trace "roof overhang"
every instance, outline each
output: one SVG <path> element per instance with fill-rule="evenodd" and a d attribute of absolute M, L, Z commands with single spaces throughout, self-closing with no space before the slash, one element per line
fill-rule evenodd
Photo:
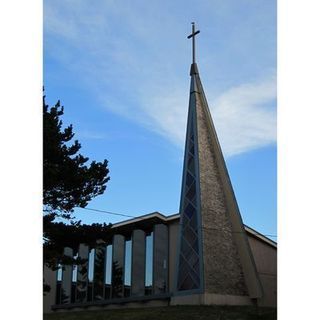
<path fill-rule="evenodd" d="M 140 229 L 151 232 L 154 224 L 160 223 L 167 224 L 176 220 L 180 220 L 180 215 L 179 213 L 167 216 L 164 215 L 158 212 L 154 212 L 144 215 L 140 216 L 130 219 L 116 223 L 112 225 L 112 229 L 117 229 L 122 233 L 126 233 L 130 234 L 133 229 Z M 277 243 L 250 227 L 244 224 L 245 231 L 250 235 L 256 238 L 263 241 L 276 248 L 277 248 Z"/>

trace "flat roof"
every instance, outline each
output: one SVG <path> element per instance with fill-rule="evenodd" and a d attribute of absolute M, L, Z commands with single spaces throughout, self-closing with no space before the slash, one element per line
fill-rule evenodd
<path fill-rule="evenodd" d="M 162 222 L 166 224 L 172 221 L 177 220 L 181 217 L 179 213 L 167 216 L 164 215 L 158 212 L 151 213 L 136 217 L 123 221 L 113 224 L 112 227 L 113 228 L 127 229 L 129 226 L 130 230 L 132 226 L 139 227 L 142 223 L 147 226 L 151 227 L 151 225 Z M 277 243 L 250 227 L 246 225 L 244 225 L 246 232 L 255 237 L 267 243 L 276 248 L 277 247 Z"/>

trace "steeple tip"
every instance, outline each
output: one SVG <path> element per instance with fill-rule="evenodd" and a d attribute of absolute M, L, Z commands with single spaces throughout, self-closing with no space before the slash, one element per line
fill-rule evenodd
<path fill-rule="evenodd" d="M 190 76 L 192 76 L 194 74 L 199 74 L 198 68 L 196 63 L 192 63 L 191 65 L 190 72 Z"/>

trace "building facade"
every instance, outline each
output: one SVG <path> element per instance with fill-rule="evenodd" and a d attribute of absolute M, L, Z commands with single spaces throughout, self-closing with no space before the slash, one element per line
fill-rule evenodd
<path fill-rule="evenodd" d="M 76 267 L 67 266 L 64 270 L 53 271 L 45 267 L 44 277 L 51 288 L 50 293 L 44 297 L 44 312 L 91 309 L 106 308 L 157 306 L 163 306 L 183 304 L 217 304 L 244 305 L 276 306 L 277 288 L 277 250 L 276 243 L 247 226 L 244 227 L 254 259 L 263 290 L 263 297 L 256 301 L 244 296 L 238 300 L 236 296 L 224 295 L 217 295 L 213 298 L 199 294 L 180 295 L 176 289 L 176 270 L 180 219 L 180 215 L 176 214 L 167 217 L 157 212 L 112 225 L 110 236 L 110 241 L 94 248 L 90 248 L 80 244 L 78 254 L 89 260 L 85 265 Z M 72 255 L 77 255 L 70 249 L 64 253 Z M 113 271 L 111 266 L 115 266 Z"/>
<path fill-rule="evenodd" d="M 83 265 L 62 267 L 56 272 L 45 269 L 44 276 L 52 291 L 44 298 L 44 311 L 90 308 L 105 308 L 197 304 L 218 304 L 276 306 L 276 264 L 277 256 L 276 243 L 243 224 L 201 81 L 195 58 L 195 35 L 199 33 L 193 26 L 191 37 L 193 41 L 193 60 L 190 71 L 191 78 L 180 205 L 179 214 L 166 217 L 159 213 L 154 213 L 116 224 L 111 229 L 109 242 L 97 242 L 96 248 L 88 248 L 85 244 L 81 244 L 76 252 L 69 248 L 65 248 L 65 255 L 87 259 Z"/>

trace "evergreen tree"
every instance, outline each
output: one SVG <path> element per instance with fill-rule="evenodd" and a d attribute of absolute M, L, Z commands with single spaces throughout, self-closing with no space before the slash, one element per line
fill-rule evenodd
<path fill-rule="evenodd" d="M 75 263 L 66 257 L 62 257 L 64 247 L 70 247 L 76 250 L 80 243 L 84 243 L 94 246 L 97 239 L 103 239 L 110 236 L 108 232 L 110 225 L 104 224 L 83 225 L 80 221 L 75 221 L 72 215 L 75 207 L 86 207 L 89 201 L 95 197 L 102 194 L 106 188 L 106 183 L 110 180 L 109 176 L 108 161 L 99 162 L 93 161 L 88 165 L 88 158 L 79 153 L 81 146 L 77 140 L 73 141 L 74 134 L 72 124 L 63 129 L 62 117 L 64 110 L 59 101 L 51 108 L 46 104 L 44 95 L 43 100 L 43 205 L 44 215 L 43 219 L 44 257 L 44 264 L 53 269 L 57 267 L 58 262 L 62 262 L 65 264 Z M 64 219 L 65 222 L 55 222 L 57 217 Z"/>
<path fill-rule="evenodd" d="M 75 207 L 85 207 L 91 199 L 99 195 L 103 194 L 106 188 L 106 183 L 110 179 L 108 175 L 109 171 L 107 165 L 109 161 L 97 162 L 93 161 L 87 166 L 88 158 L 79 153 L 81 146 L 77 139 L 72 143 L 74 135 L 72 124 L 63 129 L 61 118 L 63 114 L 63 108 L 58 101 L 54 107 L 50 108 L 45 104 L 45 95 L 43 98 L 43 186 L 43 199 L 44 209 L 48 214 L 69 219 Z"/>

